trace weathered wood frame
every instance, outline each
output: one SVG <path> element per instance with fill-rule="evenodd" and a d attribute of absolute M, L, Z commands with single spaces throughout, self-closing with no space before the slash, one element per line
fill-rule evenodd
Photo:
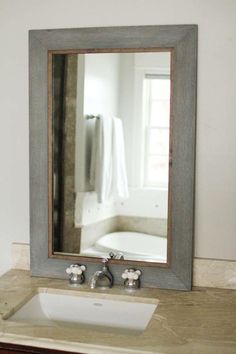
<path fill-rule="evenodd" d="M 153 48 L 172 49 L 172 64 L 173 84 L 172 107 L 172 152 L 171 190 L 169 201 L 171 205 L 171 241 L 168 246 L 171 258 L 166 266 L 148 264 L 139 267 L 142 271 L 142 286 L 169 288 L 184 290 L 190 290 L 192 283 L 192 261 L 194 218 L 194 187 L 195 165 L 195 142 L 197 59 L 197 25 L 172 25 L 168 26 L 111 27 L 103 28 L 59 29 L 51 30 L 33 30 L 29 32 L 30 104 L 30 214 L 31 270 L 32 276 L 39 276 L 65 278 L 65 269 L 71 262 L 71 257 L 54 258 L 49 257 L 48 241 L 49 237 L 49 208 L 48 175 L 50 139 L 48 125 L 48 110 L 50 106 L 48 102 L 48 52 L 57 50 L 88 51 L 126 49 L 140 49 L 152 51 Z M 122 283 L 121 274 L 126 267 L 125 262 L 111 261 L 110 268 L 114 276 L 115 284 Z M 86 262 L 87 268 L 86 274 L 89 278 L 99 265 L 98 259 Z M 73 257 L 76 262 L 81 262 L 81 257 Z"/>

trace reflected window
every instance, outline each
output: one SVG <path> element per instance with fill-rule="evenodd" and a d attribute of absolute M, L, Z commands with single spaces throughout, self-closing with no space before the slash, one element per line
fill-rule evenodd
<path fill-rule="evenodd" d="M 164 188 L 168 188 L 169 158 L 169 138 L 170 116 L 170 75 L 146 74 L 144 80 L 143 103 L 144 110 L 145 132 L 144 163 L 144 170 L 143 183 L 144 187 Z"/>

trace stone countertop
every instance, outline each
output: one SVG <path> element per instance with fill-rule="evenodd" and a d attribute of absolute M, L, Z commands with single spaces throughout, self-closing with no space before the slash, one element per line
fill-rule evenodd
<path fill-rule="evenodd" d="M 31 277 L 28 271 L 11 270 L 0 278 L 0 342 L 20 344 L 32 346 L 86 353 L 131 353 L 135 354 L 142 353 L 183 354 L 206 354 L 210 353 L 221 354 L 236 354 L 236 291 L 232 290 L 201 288 L 196 288 L 191 292 L 143 288 L 130 295 L 120 287 L 114 287 L 108 291 L 90 290 L 87 285 L 83 285 L 79 288 L 71 288 L 65 280 Z M 4 316 L 15 311 L 32 296 L 40 290 L 56 292 L 52 289 L 60 289 L 60 292 L 68 290 L 78 292 L 95 294 L 99 297 L 122 299 L 129 299 L 142 302 L 144 297 L 154 302 L 160 300 L 157 308 L 146 329 L 140 334 L 136 335 L 123 332 L 104 331 L 81 328 L 41 325 L 35 325 L 4 320 Z"/>

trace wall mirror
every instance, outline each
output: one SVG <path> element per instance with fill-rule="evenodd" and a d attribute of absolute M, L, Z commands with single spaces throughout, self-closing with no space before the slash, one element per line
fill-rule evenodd
<path fill-rule="evenodd" d="M 169 169 L 171 145 L 170 136 L 171 74 L 171 51 L 140 52 L 116 52 L 111 53 L 50 53 L 49 60 L 50 89 L 49 96 L 52 103 L 49 116 L 51 131 L 53 170 L 51 174 L 53 187 L 53 215 L 51 235 L 52 254 L 74 254 L 91 257 L 107 257 L 111 251 L 116 257 L 132 260 L 167 263 L 168 198 L 170 169 Z"/>
<path fill-rule="evenodd" d="M 121 282 L 120 273 L 126 266 L 140 267 L 143 273 L 143 284 L 148 286 L 183 289 L 191 289 L 193 222 L 195 134 L 197 27 L 193 25 L 175 26 L 155 26 L 46 30 L 30 31 L 30 98 L 31 244 L 31 275 L 65 277 L 64 271 L 67 265 L 73 262 L 86 264 L 88 277 L 98 267 L 102 257 L 110 257 L 110 266 L 117 284 Z"/>

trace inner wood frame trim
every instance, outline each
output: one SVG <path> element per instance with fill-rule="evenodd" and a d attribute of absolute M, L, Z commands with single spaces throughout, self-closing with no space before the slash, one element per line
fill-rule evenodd
<path fill-rule="evenodd" d="M 48 184 L 50 157 L 50 133 L 48 129 L 48 116 L 51 104 L 48 95 L 48 52 L 79 52 L 128 51 L 153 51 L 157 49 L 165 51 L 173 50 L 173 59 L 171 71 L 173 75 L 172 96 L 172 108 L 171 155 L 173 154 L 171 173 L 172 186 L 169 195 L 169 205 L 171 205 L 171 226 L 168 232 L 172 237 L 172 241 L 168 243 L 168 264 L 149 264 L 145 262 L 132 261 L 132 266 L 138 266 L 142 271 L 142 286 L 190 290 L 192 283 L 192 261 L 194 216 L 195 136 L 196 102 L 197 47 L 197 25 L 169 25 L 161 26 L 114 27 L 45 30 L 33 30 L 29 32 L 30 106 L 30 207 L 31 211 L 30 226 L 31 248 L 31 275 L 38 276 L 65 278 L 65 270 L 75 257 L 56 256 L 49 257 L 49 210 L 50 206 Z M 122 284 L 121 274 L 128 264 L 128 261 L 112 260 L 110 267 L 116 284 Z M 83 261 L 87 266 L 86 276 L 91 276 L 99 265 L 98 260 L 83 257 Z M 81 261 L 82 257 L 77 257 L 76 262 Z"/>
<path fill-rule="evenodd" d="M 97 257 L 81 256 L 77 254 L 72 254 L 61 252 L 53 252 L 53 245 L 54 242 L 53 237 L 53 169 L 53 132 L 52 113 L 53 109 L 52 94 L 52 75 L 53 71 L 52 64 L 52 58 L 53 54 L 67 54 L 116 53 L 151 53 L 165 52 L 170 53 L 170 117 L 169 152 L 168 191 L 168 212 L 167 235 L 167 260 L 165 263 L 157 262 L 148 262 L 137 260 L 119 260 L 113 259 L 108 261 L 111 264 L 123 264 L 133 266 L 146 266 L 148 267 L 157 266 L 165 268 L 170 266 L 171 260 L 171 242 L 172 238 L 171 231 L 171 194 L 172 158 L 172 153 L 173 149 L 172 142 L 172 130 L 173 110 L 173 106 L 172 102 L 173 98 L 173 81 L 174 59 L 173 61 L 174 52 L 174 48 L 125 48 L 127 49 L 119 48 L 112 49 L 106 48 L 96 50 L 92 49 L 86 50 L 49 50 L 48 53 L 48 210 L 48 254 L 49 258 L 64 259 L 69 259 L 73 261 L 88 262 L 101 261 L 101 257 Z"/>

